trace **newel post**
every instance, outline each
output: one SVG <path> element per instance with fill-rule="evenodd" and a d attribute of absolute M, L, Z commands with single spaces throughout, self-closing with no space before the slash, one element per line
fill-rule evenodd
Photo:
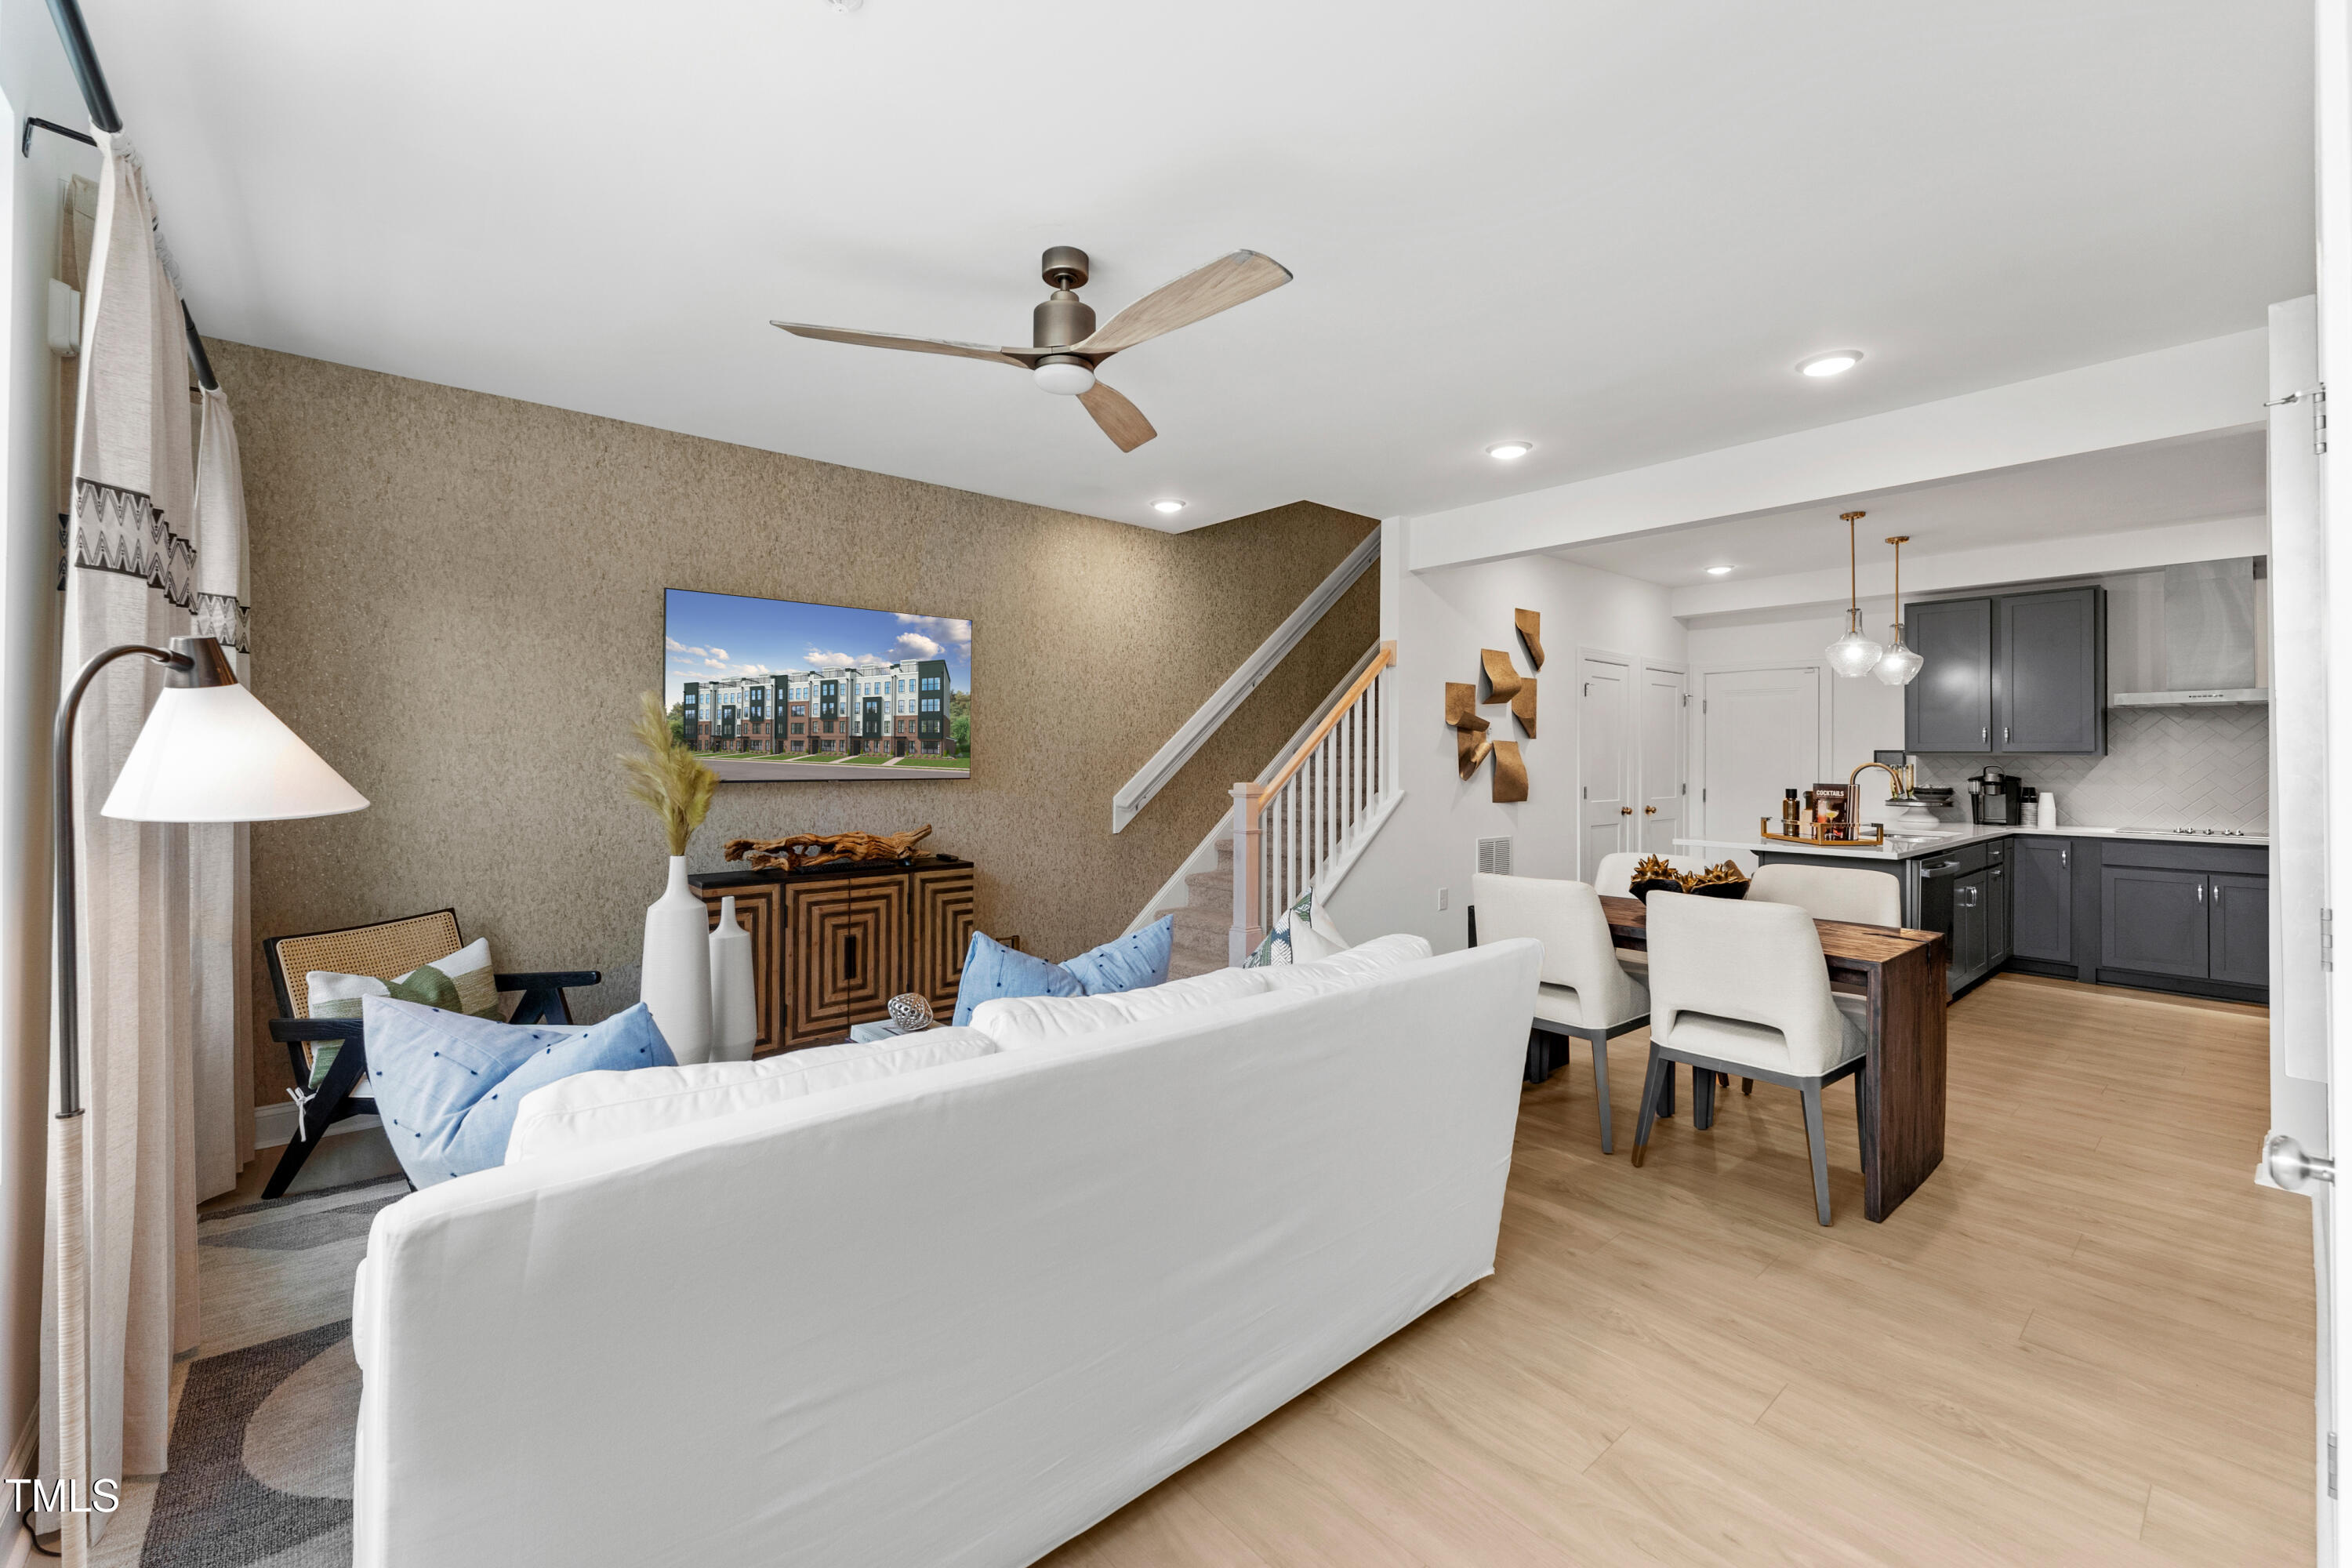
<path fill-rule="evenodd" d="M 1260 822 L 1264 785 L 1255 782 L 1240 782 L 1233 785 L 1234 811 L 1232 826 L 1234 914 L 1229 939 L 1229 967 L 1240 967 L 1264 940 L 1265 931 L 1258 922 L 1264 907 L 1264 863 Z"/>

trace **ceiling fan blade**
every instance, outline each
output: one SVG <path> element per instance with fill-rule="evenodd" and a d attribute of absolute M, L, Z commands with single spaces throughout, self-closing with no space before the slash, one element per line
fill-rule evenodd
<path fill-rule="evenodd" d="M 1156 430 L 1136 406 L 1122 395 L 1097 380 L 1089 390 L 1078 395 L 1078 401 L 1122 452 L 1129 452 L 1156 437 Z"/>
<path fill-rule="evenodd" d="M 1232 308 L 1291 280 L 1292 273 L 1270 258 L 1249 250 L 1240 250 L 1187 274 L 1129 305 L 1075 348 L 1081 353 L 1102 355 L 1118 352 Z"/>
<path fill-rule="evenodd" d="M 986 345 L 824 327 L 778 321 L 771 323 L 791 334 L 814 340 L 1001 362 L 1028 370 L 1043 351 L 1020 348 L 1001 348 Z"/>

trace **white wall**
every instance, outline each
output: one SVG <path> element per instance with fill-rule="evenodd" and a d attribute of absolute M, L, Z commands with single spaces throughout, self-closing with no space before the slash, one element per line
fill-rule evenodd
<path fill-rule="evenodd" d="M 1394 532 L 1383 542 L 1382 636 L 1399 645 L 1391 690 L 1403 804 L 1327 906 L 1333 920 L 1351 942 L 1396 931 L 1418 931 L 1442 952 L 1465 945 L 1465 909 L 1479 837 L 1509 835 L 1517 875 L 1574 877 L 1579 834 L 1576 667 L 1579 648 L 1604 649 L 1670 665 L 1684 662 L 1685 638 L 1663 587 L 1540 555 L 1417 574 L 1405 570 Z M 1507 649 L 1522 674 L 1532 668 L 1513 627 L 1517 607 L 1539 611 L 1547 661 L 1538 679 L 1538 736 L 1526 739 L 1503 706 L 1484 709 L 1498 737 L 1518 739 L 1528 773 L 1530 797 L 1523 803 L 1494 804 L 1491 761 L 1465 783 L 1456 776 L 1454 734 L 1443 721 L 1444 683 L 1476 680 L 1481 648 Z M 1450 890 L 1449 909 L 1437 909 L 1439 888 Z"/>

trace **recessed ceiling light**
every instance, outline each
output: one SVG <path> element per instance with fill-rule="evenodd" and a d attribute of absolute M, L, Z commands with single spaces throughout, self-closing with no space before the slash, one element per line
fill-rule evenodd
<path fill-rule="evenodd" d="M 1486 454 L 1496 460 L 1514 461 L 1527 456 L 1534 447 L 1534 443 L 1521 440 L 1511 440 L 1493 444 L 1486 448 Z"/>
<path fill-rule="evenodd" d="M 1860 363 L 1864 356 L 1860 350 L 1844 349 L 1816 354 L 1800 362 L 1796 368 L 1799 373 L 1809 377 L 1821 378 L 1835 376 L 1845 373 Z"/>
<path fill-rule="evenodd" d="M 1706 569 L 1707 574 L 1718 576 L 1727 574 L 1736 570 L 1734 566 L 1727 564 L 1710 566 Z"/>
<path fill-rule="evenodd" d="M 1151 503 L 1154 510 L 1163 514 L 1172 515 L 1184 510 L 1188 503 L 1182 500 L 1171 499 L 1161 499 Z"/>

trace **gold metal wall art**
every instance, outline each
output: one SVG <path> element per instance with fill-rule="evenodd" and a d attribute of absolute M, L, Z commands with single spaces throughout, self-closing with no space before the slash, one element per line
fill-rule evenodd
<path fill-rule="evenodd" d="M 1456 730 L 1457 742 L 1457 775 L 1464 781 L 1470 779 L 1496 744 L 1487 734 L 1467 729 Z"/>
<path fill-rule="evenodd" d="M 1509 655 L 1503 650 L 1481 649 L 1480 656 L 1484 674 L 1488 689 L 1487 702 L 1507 702 L 1519 689 L 1521 679 L 1513 667 Z"/>
<path fill-rule="evenodd" d="M 1495 760 L 1492 799 L 1496 804 L 1524 802 L 1528 798 L 1528 778 L 1518 742 L 1502 740 L 1492 744 Z"/>
<path fill-rule="evenodd" d="M 1544 662 L 1544 652 L 1540 639 L 1540 613 L 1527 609 L 1514 609 L 1515 626 L 1536 669 L 1539 671 Z"/>
<path fill-rule="evenodd" d="M 1475 683 L 1448 683 L 1444 687 L 1444 721 L 1458 730 L 1485 731 L 1490 722 L 1475 712 L 1476 700 Z"/>
<path fill-rule="evenodd" d="M 1528 738 L 1534 738 L 1537 734 L 1538 694 L 1538 679 L 1530 675 L 1523 679 L 1520 686 L 1510 700 L 1511 710 Z"/>

